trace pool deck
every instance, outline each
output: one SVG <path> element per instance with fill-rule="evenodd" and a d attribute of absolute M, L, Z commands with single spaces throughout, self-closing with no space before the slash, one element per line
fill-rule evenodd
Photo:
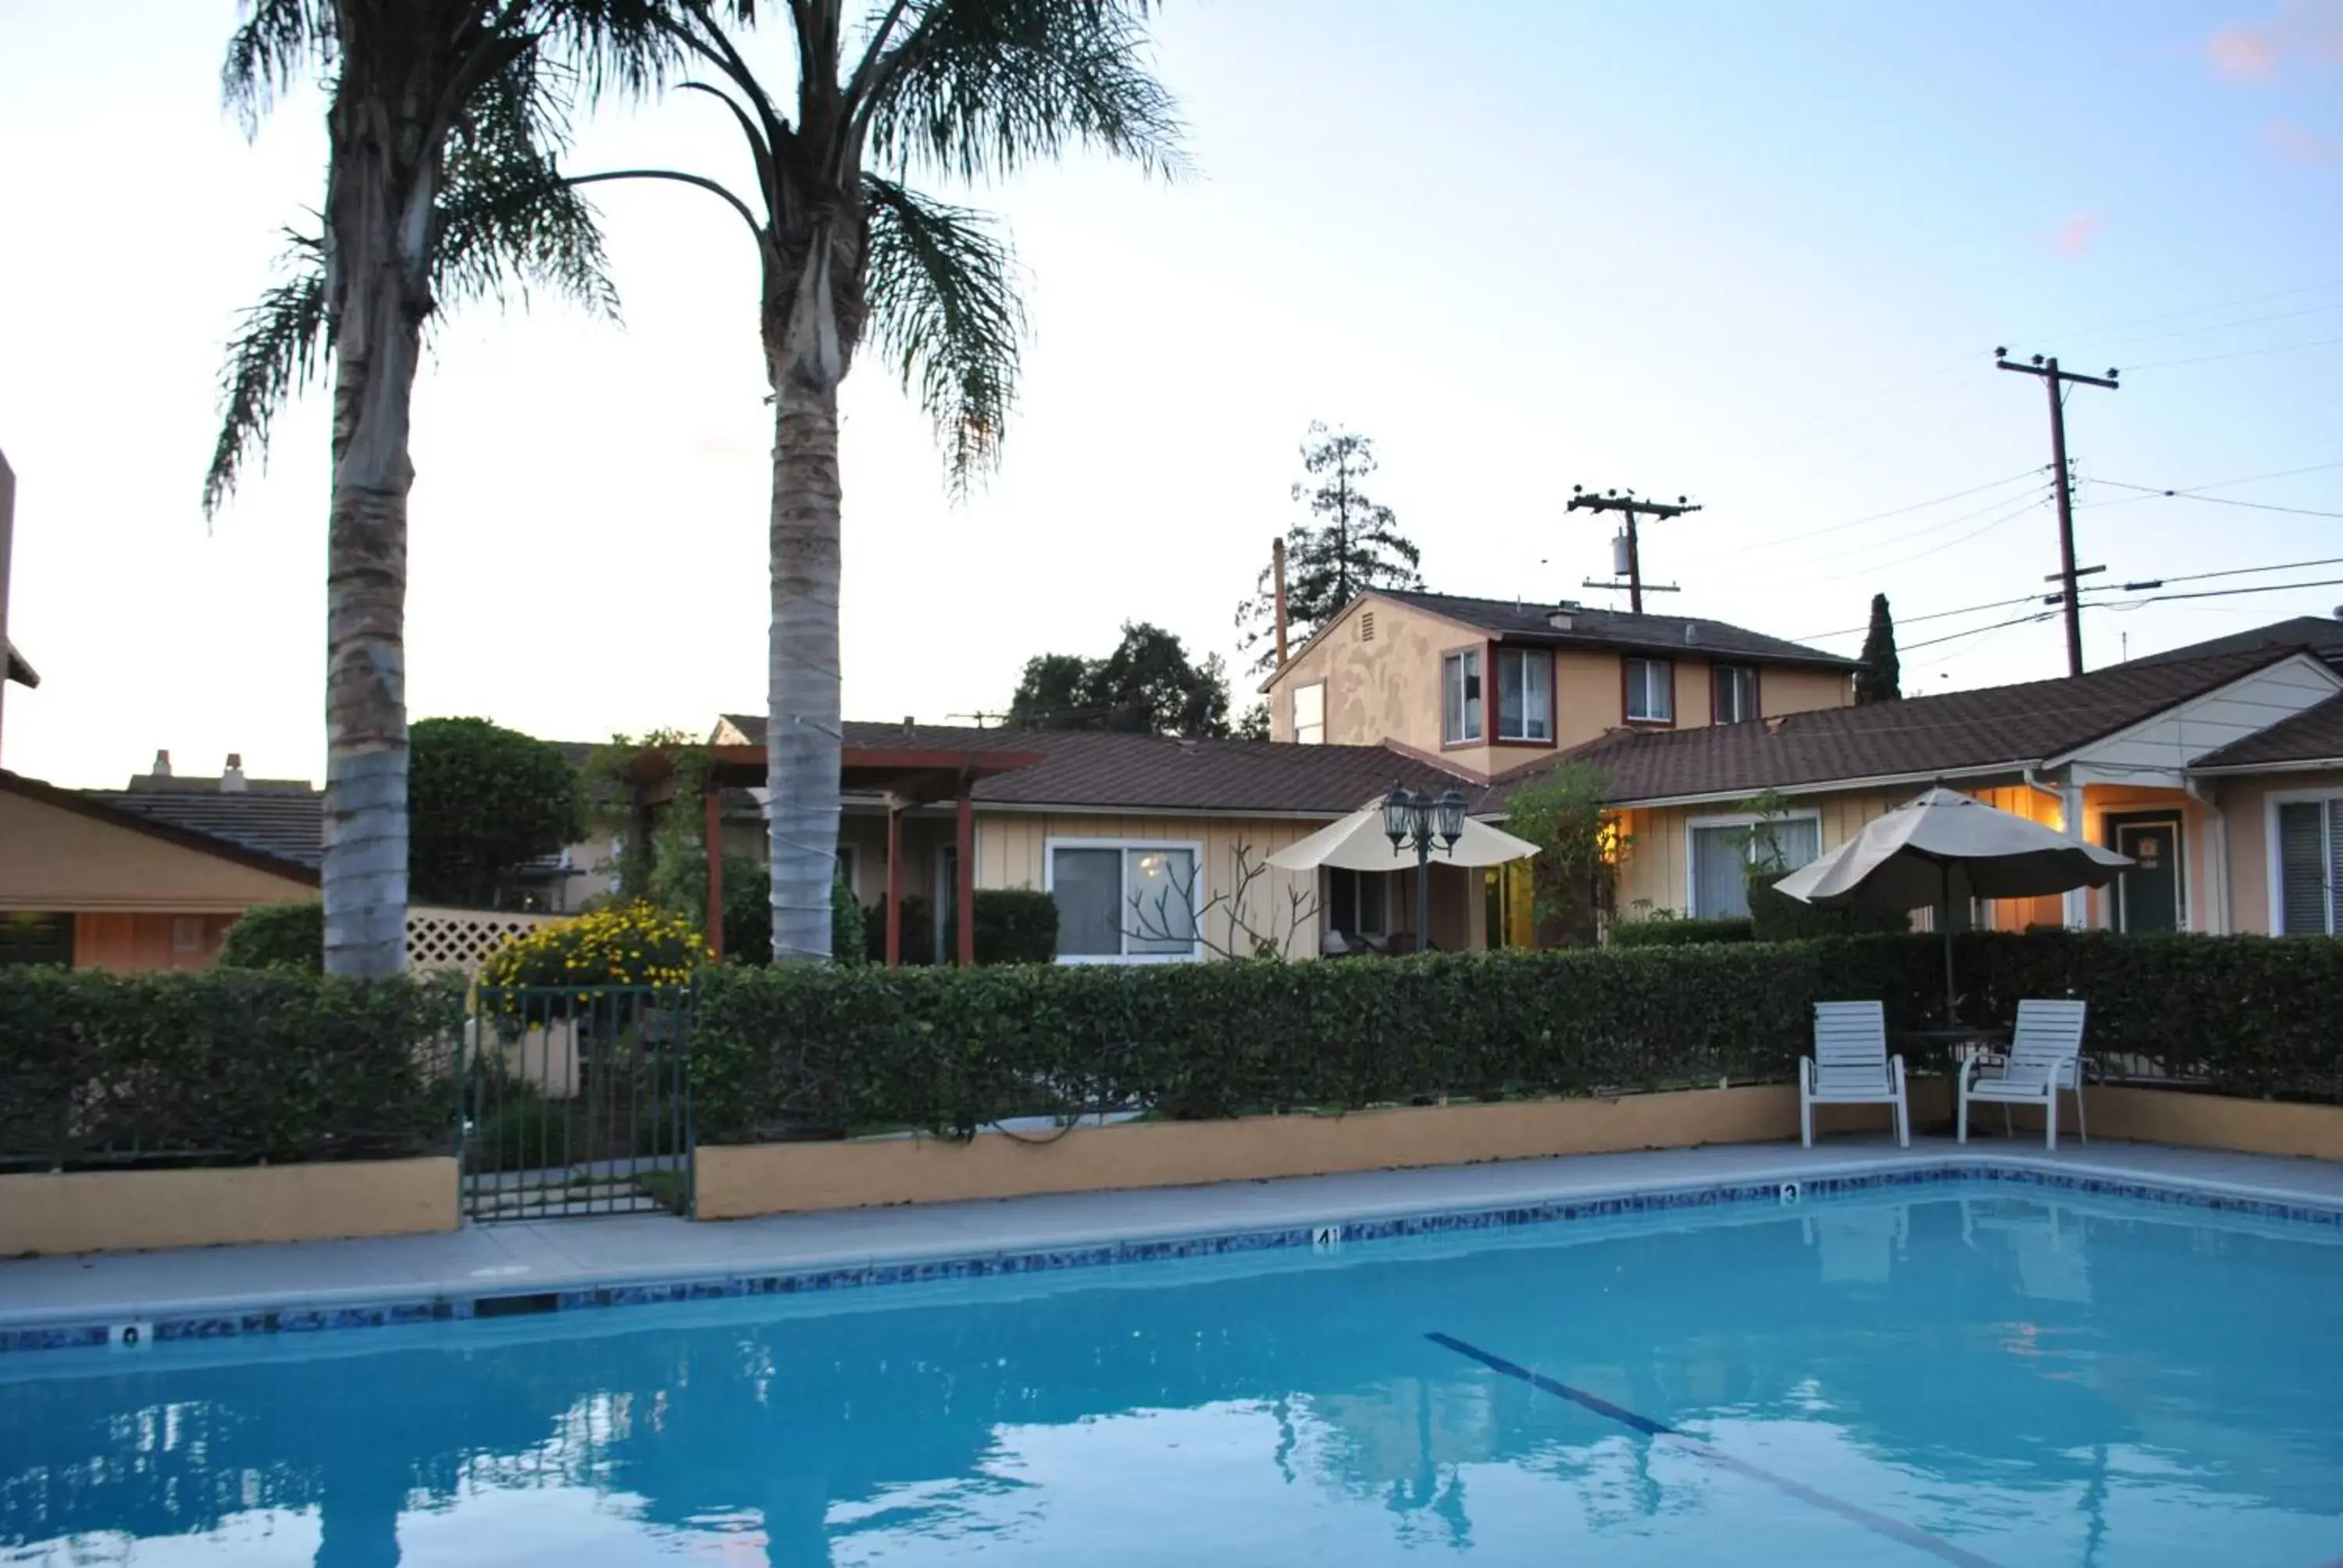
<path fill-rule="evenodd" d="M 1810 1179 L 1964 1161 L 2207 1191 L 2245 1199 L 2343 1211 L 2343 1164 L 2120 1142 L 2069 1143 L 2048 1154 L 2035 1141 L 1919 1140 L 1906 1151 L 1884 1140 L 1835 1139 L 1812 1151 L 1791 1144 L 1720 1146 L 1226 1184 L 791 1215 L 700 1225 L 662 1214 L 476 1225 L 436 1235 L 0 1261 L 0 1331 L 165 1317 L 336 1308 L 389 1301 L 452 1300 L 912 1262 L 1130 1241 L 1215 1235 L 1746 1182 Z"/>

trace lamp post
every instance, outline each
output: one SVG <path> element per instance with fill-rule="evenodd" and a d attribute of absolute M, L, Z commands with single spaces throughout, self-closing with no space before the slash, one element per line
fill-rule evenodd
<path fill-rule="evenodd" d="M 1383 803 L 1385 831 L 1396 855 L 1413 848 L 1418 876 L 1417 892 L 1416 951 L 1426 950 L 1429 945 L 1430 907 L 1428 866 L 1435 840 L 1443 852 L 1452 849 L 1463 835 L 1466 803 L 1463 794 L 1452 788 L 1435 798 L 1428 791 L 1413 791 L 1398 781 Z"/>

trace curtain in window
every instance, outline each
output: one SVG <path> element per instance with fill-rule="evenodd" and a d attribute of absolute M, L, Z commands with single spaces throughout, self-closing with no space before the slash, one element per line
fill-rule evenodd
<path fill-rule="evenodd" d="M 1721 826 L 1692 829 L 1693 888 L 1691 916 L 1697 919 L 1743 918 L 1749 914 L 1745 874 L 1748 860 L 1745 828 Z"/>
<path fill-rule="evenodd" d="M 1056 952 L 1064 956 L 1117 956 L 1122 952 L 1121 867 L 1120 851 L 1111 849 L 1060 849 L 1053 852 L 1051 892 L 1060 914 Z"/>
<path fill-rule="evenodd" d="M 1500 713 L 1497 734 L 1500 739 L 1542 741 L 1551 739 L 1549 719 L 1551 656 L 1542 651 L 1509 649 L 1498 653 L 1498 672 Z"/>

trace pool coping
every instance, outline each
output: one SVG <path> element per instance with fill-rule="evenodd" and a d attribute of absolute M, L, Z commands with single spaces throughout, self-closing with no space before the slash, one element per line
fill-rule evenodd
<path fill-rule="evenodd" d="M 805 1294 L 1268 1251 L 1330 1249 L 1349 1241 L 1564 1223 L 1637 1213 L 1765 1204 L 1953 1182 L 1986 1181 L 2136 1200 L 2343 1231 L 2343 1187 L 2322 1163 L 2106 1143 L 2053 1153 L 1924 1142 L 1920 1147 L 1823 1151 L 1770 1145 L 1680 1153 L 1738 1154 L 1723 1173 L 1682 1169 L 1697 1161 L 1635 1154 L 1385 1173 L 1369 1187 L 1332 1177 L 1229 1185 L 1319 1203 L 1305 1222 L 1286 1212 L 1246 1219 L 1229 1203 L 1217 1221 L 1177 1215 L 1148 1221 L 1133 1203 L 1088 1205 L 1096 1212 L 1028 1240 L 950 1239 L 789 1248 L 779 1257 L 631 1264 L 558 1251 L 543 1265 L 478 1269 L 407 1286 L 304 1284 L 0 1310 L 0 1353 L 270 1335 L 672 1302 Z M 982 1231 L 979 1211 L 1029 1211 L 1050 1200 L 1010 1200 L 876 1212 L 947 1221 L 949 1231 Z M 1525 1189 L 1473 1198 L 1468 1178 L 1473 1171 L 1513 1174 L 1483 1185 Z M 660 1219 L 695 1232 L 746 1232 L 766 1221 L 703 1227 Z M 1373 1186 L 1459 1188 L 1446 1195 L 1419 1191 L 1373 1198 Z M 281 1259 L 299 1247 L 215 1250 Z M 1223 1189 L 1184 1189 L 1155 1196 L 1212 1198 Z M 0 1264 L 0 1287 L 15 1270 L 74 1259 Z M 598 1221 L 559 1221 L 564 1234 L 588 1234 Z M 863 1231 L 890 1228 L 867 1215 Z"/>

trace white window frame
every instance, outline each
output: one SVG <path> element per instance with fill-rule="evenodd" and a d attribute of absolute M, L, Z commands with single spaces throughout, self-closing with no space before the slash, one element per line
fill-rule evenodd
<path fill-rule="evenodd" d="M 1829 852 L 1830 846 L 1823 844 L 1819 809 L 1778 812 L 1770 817 L 1756 813 L 1732 813 L 1686 818 L 1683 825 L 1684 910 L 1686 919 L 1717 918 L 1700 915 L 1694 904 L 1697 883 L 1694 830 L 1725 828 L 1748 828 L 1765 821 L 1813 821 L 1816 827 L 1817 858 Z"/>
<path fill-rule="evenodd" d="M 1551 745 L 1554 739 L 1554 665 L 1552 650 L 1544 648 L 1498 646 L 1495 651 L 1495 677 L 1493 682 L 1483 678 L 1483 719 L 1488 719 L 1490 689 L 1493 683 L 1496 699 L 1496 717 L 1490 733 L 1496 741 L 1533 745 Z M 1524 675 L 1522 710 L 1523 732 L 1508 735 L 1503 727 L 1505 669 L 1510 660 L 1520 660 L 1525 668 L 1534 662 L 1544 669 L 1544 699 L 1534 711 L 1529 701 L 1529 683 Z M 1547 732 L 1542 735 L 1529 735 L 1527 726 L 1534 720 Z"/>
<path fill-rule="evenodd" d="M 1043 851 L 1044 891 L 1054 897 L 1055 855 L 1059 849 L 1107 849 L 1126 852 L 1117 862 L 1123 869 L 1117 909 L 1129 908 L 1127 851 L 1185 851 L 1190 853 L 1194 872 L 1190 891 L 1192 920 L 1198 934 L 1190 951 L 1107 954 L 1059 954 L 1054 960 L 1061 964 L 1151 964 L 1192 962 L 1202 960 L 1202 917 L 1206 877 L 1204 846 L 1201 840 L 1158 838 L 1045 837 Z M 1131 939 L 1126 929 L 1122 937 L 1126 949 Z"/>
<path fill-rule="evenodd" d="M 1672 726 L 1676 722 L 1675 664 L 1671 658 L 1624 655 L 1623 658 L 1623 717 L 1626 722 Z M 1629 676 L 1631 667 L 1636 664 L 1656 667 L 1667 672 L 1664 686 L 1667 701 L 1667 712 L 1661 715 L 1639 715 L 1634 712 L 1631 702 L 1636 688 Z"/>
<path fill-rule="evenodd" d="M 2343 789 L 2327 788 L 2268 792 L 2264 798 L 2268 933 L 2276 936 L 2283 930 L 2284 895 L 2279 830 L 2279 807 L 2288 804 L 2323 803 L 2328 806 L 2330 839 L 2337 829 L 2337 816 L 2343 811 Z M 2329 890 L 2329 934 L 2343 939 L 2343 888 Z"/>
<path fill-rule="evenodd" d="M 1443 745 L 1454 747 L 1482 744 L 1489 729 L 1488 714 L 1491 687 L 1486 668 L 1466 669 L 1465 661 L 1485 667 L 1484 648 L 1469 647 L 1449 650 L 1442 655 L 1440 668 Z M 1455 728 L 1452 729 L 1448 699 L 1452 689 L 1446 672 L 1452 661 L 1460 667 L 1460 678 L 1455 686 Z M 1467 714 L 1474 712 L 1468 681 L 1477 678 L 1480 684 L 1476 722 L 1468 732 L 1463 727 Z"/>
<path fill-rule="evenodd" d="M 1293 739 L 1295 743 L 1322 745 L 1325 741 L 1325 682 L 1321 680 L 1294 688 L 1293 696 Z M 1318 717 L 1315 725 L 1305 726 L 1302 719 L 1302 696 L 1309 691 L 1316 694 Z"/>

